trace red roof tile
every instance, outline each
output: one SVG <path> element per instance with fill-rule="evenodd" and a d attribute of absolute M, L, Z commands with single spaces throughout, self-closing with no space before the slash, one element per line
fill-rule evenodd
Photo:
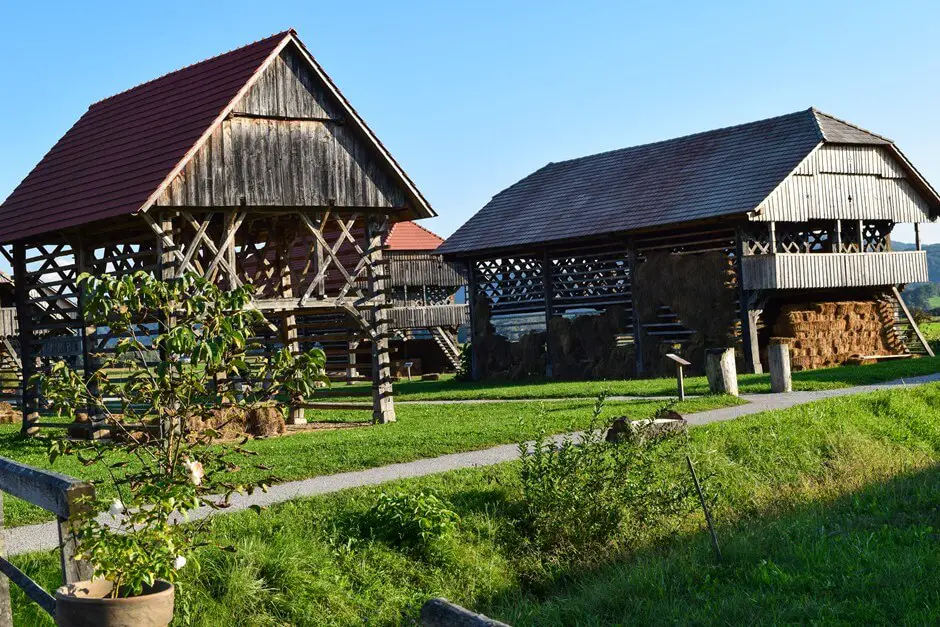
<path fill-rule="evenodd" d="M 224 54 L 184 68 L 95 103 L 55 145 L 0 207 L 0 241 L 6 242 L 36 234 L 136 212 L 141 208 L 207 132 L 266 60 L 292 32 L 286 31 Z"/>
<path fill-rule="evenodd" d="M 424 251 L 434 250 L 446 240 L 412 221 L 405 221 L 394 224 L 386 237 L 385 243 L 388 251 Z"/>

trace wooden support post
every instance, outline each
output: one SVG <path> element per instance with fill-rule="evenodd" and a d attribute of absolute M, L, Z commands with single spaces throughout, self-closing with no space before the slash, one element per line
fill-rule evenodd
<path fill-rule="evenodd" d="M 87 384 L 90 395 L 94 397 L 98 397 L 98 385 L 94 377 L 98 369 L 97 360 L 95 356 L 95 337 L 97 333 L 97 326 L 87 326 L 84 319 L 85 297 L 84 290 L 79 289 L 76 284 L 76 299 L 82 323 L 80 328 L 82 348 L 82 365 L 84 378 Z M 92 405 L 86 408 L 88 418 L 87 435 L 88 439 L 97 439 L 110 436 L 110 430 L 95 427 L 105 422 L 105 418 Z M 77 275 L 88 272 L 92 269 L 89 260 L 92 254 L 81 239 L 74 245 L 74 251 Z"/>
<path fill-rule="evenodd" d="M 288 299 L 293 298 L 293 287 L 290 263 L 291 245 L 294 239 L 294 232 L 278 227 L 275 231 L 277 240 L 278 254 L 277 258 L 279 277 L 278 283 L 281 298 Z M 300 354 L 296 316 L 292 310 L 281 317 L 280 335 L 283 346 L 295 357 Z M 304 399 L 290 399 L 293 401 L 288 408 L 287 424 L 295 425 L 306 424 L 305 410 L 302 404 Z M 313 246 L 318 246 L 319 242 L 314 242 Z"/>
<path fill-rule="evenodd" d="M 792 392 L 792 382 L 789 349 L 789 344 L 782 342 L 776 342 L 772 340 L 768 347 L 768 364 L 770 373 L 771 391 L 777 393 Z"/>
<path fill-rule="evenodd" d="M 736 267 L 739 296 L 739 311 L 741 327 L 741 336 L 745 367 L 746 371 L 758 374 L 762 372 L 762 367 L 760 359 L 757 331 L 757 322 L 760 311 L 752 307 L 752 300 L 756 296 L 750 291 L 745 289 L 743 271 L 743 254 L 744 248 L 743 241 L 744 235 L 739 228 L 736 239 Z"/>
<path fill-rule="evenodd" d="M 706 365 L 705 369 L 710 391 L 716 394 L 727 394 L 733 396 L 738 396 L 738 387 L 736 373 L 734 348 L 706 349 Z"/>
<path fill-rule="evenodd" d="M 923 346 L 930 357 L 935 357 L 934 353 L 929 343 L 924 336 L 903 299 L 899 291 L 896 286 L 892 286 L 892 290 L 893 294 L 916 336 Z"/>
<path fill-rule="evenodd" d="M 482 379 L 482 356 L 480 352 L 479 342 L 476 333 L 476 322 L 479 314 L 476 310 L 477 301 L 476 264 L 475 260 L 467 260 L 467 267 L 468 284 L 467 289 L 467 300 L 469 312 L 470 323 L 469 336 L 471 351 L 471 380 L 478 381 Z"/>
<path fill-rule="evenodd" d="M 553 307 L 552 268 L 550 255 L 547 249 L 543 253 L 541 262 L 542 264 L 543 286 L 545 310 L 546 348 L 546 355 L 545 376 L 552 379 L 553 373 L 552 345 L 550 334 L 551 320 L 554 314 Z"/>
<path fill-rule="evenodd" d="M 842 231 L 842 223 L 841 219 L 837 219 L 835 223 L 835 248 L 834 252 L 839 253 L 843 252 Z"/>
<path fill-rule="evenodd" d="M 13 627 L 12 610 L 10 595 L 10 581 L 8 577 L 0 575 L 0 627 Z M 3 494 L 0 490 L 0 558 L 7 559 L 7 552 L 5 547 L 3 515 Z"/>
<path fill-rule="evenodd" d="M 60 560 L 63 576 L 63 585 L 89 580 L 93 577 L 93 566 L 88 562 L 73 559 L 76 553 L 77 543 L 73 527 L 74 523 L 62 517 L 58 517 L 57 522 L 60 546 Z"/>
<path fill-rule="evenodd" d="M 22 368 L 22 403 L 23 421 L 21 430 L 24 435 L 34 435 L 38 433 L 38 428 L 34 425 L 39 421 L 38 404 L 38 395 L 34 384 L 30 380 L 37 371 L 36 367 L 37 351 L 33 344 L 32 318 L 33 308 L 29 298 L 29 289 L 26 265 L 25 245 L 21 243 L 13 244 L 14 270 L 14 285 L 19 333 Z"/>
<path fill-rule="evenodd" d="M 383 264 L 382 240 L 386 230 L 387 216 L 368 216 L 367 221 L 368 253 L 375 268 L 375 272 L 369 273 L 368 286 L 369 296 L 372 302 L 371 317 L 373 329 L 372 343 L 373 413 L 373 423 L 388 423 L 396 420 L 393 396 L 389 349 L 390 327 L 386 318 L 387 290 L 387 266 Z"/>
<path fill-rule="evenodd" d="M 776 234 L 775 221 L 769 221 L 769 228 L 770 254 L 775 254 L 777 246 L 776 245 Z"/>
<path fill-rule="evenodd" d="M 357 350 L 360 344 L 359 339 L 351 335 L 347 342 L 348 356 L 347 377 L 347 385 L 352 384 L 359 376 L 357 365 Z"/>
<path fill-rule="evenodd" d="M 679 401 L 685 401 L 684 376 L 683 368 L 692 364 L 674 353 L 670 353 L 665 356 L 676 363 L 676 373 L 678 397 Z"/>
<path fill-rule="evenodd" d="M 859 253 L 865 253 L 864 236 L 864 220 L 858 220 L 858 237 Z"/>
<path fill-rule="evenodd" d="M 629 247 L 628 258 L 628 263 L 630 283 L 631 301 L 631 311 L 635 359 L 635 374 L 638 378 L 644 373 L 645 369 L 644 365 L 642 341 L 642 330 L 639 318 L 639 311 L 637 305 L 635 286 L 636 255 L 634 245 L 631 243 Z"/>
<path fill-rule="evenodd" d="M 919 251 L 922 250 L 922 244 L 921 237 L 920 224 L 916 222 L 914 224 L 915 246 L 915 250 Z"/>

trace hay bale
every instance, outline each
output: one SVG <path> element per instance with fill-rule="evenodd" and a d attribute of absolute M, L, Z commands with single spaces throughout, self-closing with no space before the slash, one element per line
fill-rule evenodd
<path fill-rule="evenodd" d="M 283 434 L 286 429 L 285 420 L 283 414 L 278 408 L 266 406 L 251 409 L 245 416 L 244 431 L 248 434 L 257 437 L 268 437 Z"/>
<path fill-rule="evenodd" d="M 20 415 L 9 402 L 0 402 L 0 424 L 16 424 L 20 419 Z"/>

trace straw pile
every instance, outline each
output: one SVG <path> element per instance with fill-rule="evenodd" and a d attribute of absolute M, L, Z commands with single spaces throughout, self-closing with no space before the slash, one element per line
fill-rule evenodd
<path fill-rule="evenodd" d="M 888 355 L 899 354 L 906 349 L 894 330 L 894 312 L 890 304 L 885 300 L 833 302 L 785 305 L 773 328 L 775 339 L 790 344 L 791 366 L 796 371 L 840 365 L 860 356 Z"/>

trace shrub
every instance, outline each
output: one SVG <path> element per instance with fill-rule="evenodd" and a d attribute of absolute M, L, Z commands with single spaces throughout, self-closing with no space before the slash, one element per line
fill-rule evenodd
<path fill-rule="evenodd" d="M 380 538 L 396 546 L 410 548 L 426 546 L 430 542 L 447 534 L 454 530 L 459 522 L 459 516 L 444 502 L 433 493 L 422 491 L 415 493 L 382 493 L 375 505 L 367 512 L 364 522 L 368 532 L 374 537 Z"/>
<path fill-rule="evenodd" d="M 456 371 L 455 380 L 462 382 L 467 382 L 472 380 L 472 346 L 469 342 L 462 345 L 461 348 L 459 357 L 460 363 Z"/>
<path fill-rule="evenodd" d="M 605 439 L 608 425 L 599 421 L 604 402 L 603 394 L 595 404 L 590 427 L 581 434 L 570 432 L 557 439 L 540 433 L 534 445 L 520 444 L 519 476 L 523 495 L 522 531 L 538 550 L 549 555 L 560 556 L 606 545 L 614 541 L 627 520 L 634 531 L 640 532 L 654 520 L 685 510 L 691 502 L 692 486 L 681 475 L 685 436 L 680 430 L 654 434 L 649 430 L 650 422 L 625 436 Z"/>

